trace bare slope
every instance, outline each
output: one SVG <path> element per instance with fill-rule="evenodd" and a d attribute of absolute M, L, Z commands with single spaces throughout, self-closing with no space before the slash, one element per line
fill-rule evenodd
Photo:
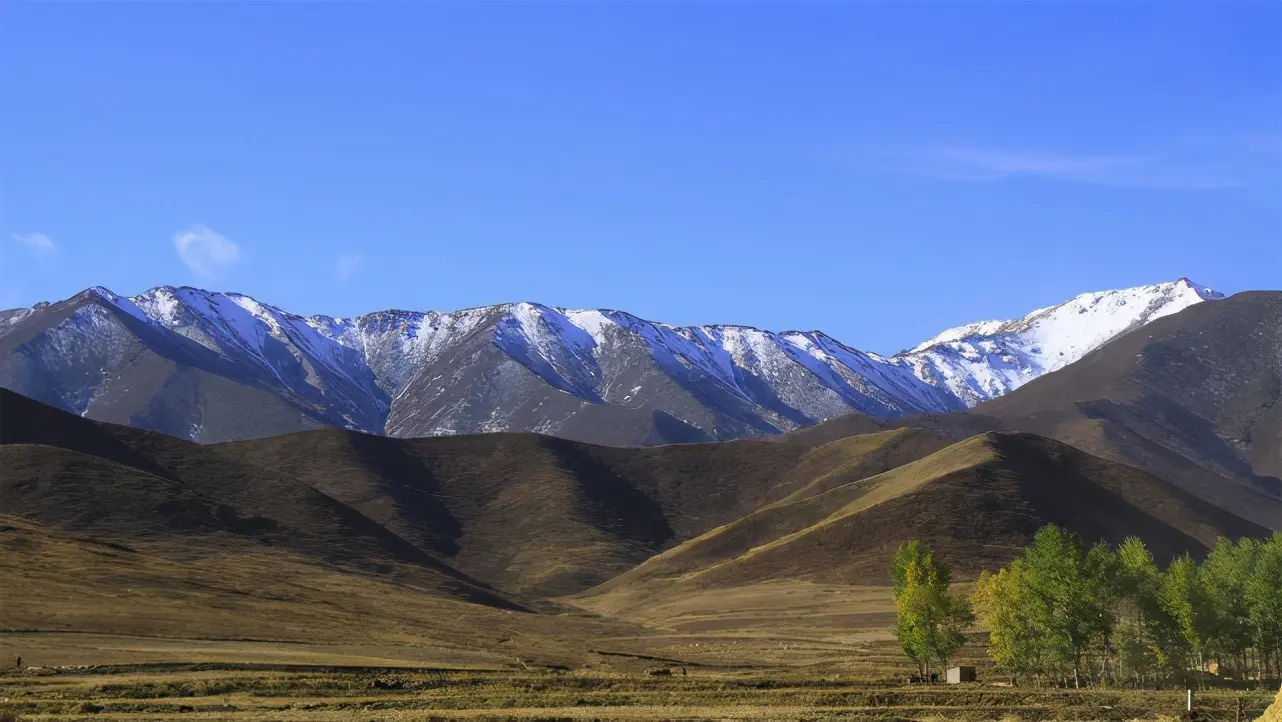
<path fill-rule="evenodd" d="M 510 591 L 536 595 L 573 593 L 610 579 L 666 548 L 835 474 L 868 475 L 886 470 L 939 448 L 945 443 L 933 434 L 915 430 L 851 440 L 838 448 L 812 449 L 800 441 L 772 442 L 755 440 L 633 449 L 602 447 L 528 434 L 501 434 L 402 441 L 340 431 L 312 432 L 218 446 L 219 451 L 282 471 L 331 495 L 471 575 Z"/>
<path fill-rule="evenodd" d="M 1043 524 L 1058 523 L 1089 541 L 1100 539 L 1115 543 L 1132 534 L 1144 539 L 1160 560 L 1187 551 L 1202 555 L 1218 537 L 1261 536 L 1266 530 L 1216 508 L 1142 471 L 1092 456 L 1061 443 L 1028 434 L 985 433 L 875 476 L 809 485 L 788 498 L 679 545 L 590 592 L 588 596 L 619 594 L 635 596 L 637 587 L 666 588 L 661 581 L 705 588 L 737 586 L 769 579 L 795 578 L 828 583 L 882 584 L 895 546 L 910 539 L 922 539 L 963 577 L 1008 562 Z"/>
<path fill-rule="evenodd" d="M 94 645 L 173 649 L 182 640 L 255 646 L 254 654 L 324 656 L 323 645 L 346 659 L 411 659 L 446 664 L 579 664 L 644 656 L 707 663 L 846 659 L 852 640 L 880 639 L 889 620 L 884 567 L 897 542 L 922 537 L 963 576 L 1011 557 L 1041 523 L 1055 521 L 1092 538 L 1139 534 L 1163 557 L 1185 549 L 1200 553 L 1218 535 L 1264 534 L 1262 530 L 1133 469 L 1030 435 L 984 435 L 954 444 L 930 430 L 902 428 L 815 445 L 803 437 L 626 449 L 595 446 L 528 434 L 501 434 L 406 441 L 330 429 L 206 447 L 142 430 L 89 421 L 0 390 L 0 577 L 9 582 L 0 598 L 0 636 L 45 655 L 76 635 L 104 635 Z M 564 601 L 625 621 L 602 619 L 569 608 Z"/>
<path fill-rule="evenodd" d="M 1011 395 L 981 405 L 976 412 L 997 419 L 1005 427 L 1055 437 L 1091 453 L 1143 468 L 1219 506 L 1274 529 L 1282 529 L 1282 292 L 1247 292 L 1216 303 L 1198 305 L 1126 335 L 1060 371 L 1031 382 Z"/>
<path fill-rule="evenodd" d="M 284 475 L 195 444 L 126 427 L 113 426 L 78 418 L 0 389 L 0 510 L 50 529 L 74 532 L 128 545 L 136 541 L 182 539 L 182 547 L 192 555 L 219 555 L 244 542 L 286 550 L 324 565 L 337 566 L 372 574 L 393 573 L 408 575 L 425 588 L 477 602 L 513 608 L 512 603 L 332 497 Z"/>
<path fill-rule="evenodd" d="M 399 440 L 334 429 L 222 445 L 202 446 L 158 434 L 84 419 L 0 390 L 0 462 L 4 471 L 4 509 L 52 528 L 80 530 L 120 541 L 188 535 L 191 547 L 216 549 L 231 534 L 290 549 L 324 562 L 348 564 L 376 573 L 394 561 L 449 577 L 455 594 L 487 585 L 526 599 L 572 593 L 594 586 L 673 545 L 838 473 L 865 475 L 883 471 L 938 449 L 943 442 L 929 432 L 902 432 L 849 441 L 835 447 L 814 449 L 799 441 L 752 441 L 630 449 L 600 447 L 529 434 L 508 434 Z"/>
<path fill-rule="evenodd" d="M 47 664 L 60 647 L 80 648 L 68 662 L 93 665 L 136 657 L 185 661 L 248 661 L 376 665 L 402 664 L 510 666 L 519 658 L 528 663 L 582 664 L 592 638 L 617 631 L 621 625 L 580 615 L 519 613 L 469 602 L 424 585 L 421 573 L 369 574 L 334 565 L 318 564 L 313 557 L 232 534 L 212 553 L 190 536 L 116 544 L 81 532 L 51 528 L 22 518 L 0 515 L 0 578 L 6 580 L 0 598 L 0 648 L 25 657 L 31 665 Z"/>

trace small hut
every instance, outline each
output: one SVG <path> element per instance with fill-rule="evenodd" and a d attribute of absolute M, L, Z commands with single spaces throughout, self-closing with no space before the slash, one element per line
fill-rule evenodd
<path fill-rule="evenodd" d="M 947 669 L 946 674 L 946 683 L 951 684 L 957 684 L 965 682 L 974 682 L 976 679 L 976 672 L 974 667 L 970 666 L 958 666 Z"/>

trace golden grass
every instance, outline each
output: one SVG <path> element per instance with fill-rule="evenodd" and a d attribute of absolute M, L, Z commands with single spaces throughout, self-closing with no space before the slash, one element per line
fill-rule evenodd
<path fill-rule="evenodd" d="M 572 610 L 539 614 L 506 611 L 467 602 L 416 585 L 415 570 L 376 577 L 326 565 L 283 550 L 230 540 L 215 554 L 199 554 L 167 542 L 136 543 L 130 552 L 5 517 L 0 538 L 0 576 L 6 583 L 0 606 L 0 630 L 54 634 L 70 633 L 164 640 L 201 640 L 184 653 L 198 651 L 214 662 L 227 660 L 217 643 L 244 643 L 307 645 L 308 649 L 331 648 L 340 656 L 395 658 L 455 664 L 510 664 L 517 658 L 548 664 L 575 664 L 587 653 L 586 639 L 598 634 L 634 630 L 630 625 L 595 618 Z M 26 640 L 9 633 L 0 638 L 0 654 L 10 650 L 39 665 L 38 653 L 14 648 Z M 169 660 L 168 643 L 160 643 L 156 653 Z M 91 652 L 82 663 L 98 663 Z"/>
<path fill-rule="evenodd" d="M 1282 689 L 1280 689 L 1273 703 L 1265 711 L 1256 722 L 1282 722 Z"/>
<path fill-rule="evenodd" d="M 989 444 L 989 435 L 976 436 L 948 447 L 929 456 L 866 479 L 854 480 L 813 497 L 820 505 L 830 497 L 835 498 L 839 504 L 850 495 L 854 497 L 817 523 L 749 550 L 739 557 L 701 570 L 693 576 L 708 573 L 725 564 L 737 563 L 786 545 L 806 535 L 823 529 L 848 517 L 915 490 L 934 480 L 955 472 L 992 460 L 995 456 Z"/>

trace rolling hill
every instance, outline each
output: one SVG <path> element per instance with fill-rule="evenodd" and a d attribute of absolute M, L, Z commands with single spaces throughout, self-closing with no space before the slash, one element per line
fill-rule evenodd
<path fill-rule="evenodd" d="M 76 634 L 125 639 L 132 648 L 160 649 L 162 639 L 254 646 L 254 655 L 305 655 L 310 659 L 417 659 L 452 664 L 579 664 L 607 659 L 643 664 L 646 655 L 744 659 L 734 633 L 704 649 L 665 635 L 751 628 L 756 650 L 776 646 L 769 631 L 788 620 L 790 635 L 829 634 L 851 623 L 878 636 L 886 624 L 885 565 L 897 543 L 922 538 L 964 578 L 1009 559 L 1041 523 L 1057 522 L 1091 540 L 1138 534 L 1163 558 L 1185 550 L 1201 554 L 1217 536 L 1263 536 L 1265 530 L 1137 469 L 1035 435 L 986 432 L 957 442 L 954 430 L 902 427 L 819 442 L 811 435 L 639 448 L 605 447 L 532 434 L 494 434 L 402 440 L 331 428 L 211 446 L 82 418 L 0 389 L 0 572 L 7 584 L 0 601 L 0 630 L 22 644 L 59 645 Z M 816 616 L 812 622 L 791 618 L 804 608 Z"/>
<path fill-rule="evenodd" d="M 82 419 L 0 389 L 0 511 L 51 530 L 127 546 L 154 540 L 176 546 L 188 557 L 242 553 L 247 548 L 280 550 L 318 564 L 367 573 L 400 575 L 422 587 L 468 601 L 514 609 L 519 606 L 459 572 L 337 500 L 301 482 L 200 445 L 157 434 Z"/>
<path fill-rule="evenodd" d="M 932 451 L 944 442 L 928 432 L 897 432 L 849 441 L 845 453 L 812 448 L 799 440 L 756 440 L 634 449 L 602 447 L 531 434 L 503 434 L 399 440 L 334 429 L 218 445 L 201 445 L 138 429 L 87 420 L 0 389 L 0 500 L 6 513 L 52 529 L 76 532 L 114 542 L 179 539 L 194 552 L 220 553 L 228 543 L 248 541 L 368 573 L 390 569 L 424 576 L 423 585 L 501 605 L 491 587 L 527 600 L 576 592 L 604 581 L 670 546 L 778 499 L 839 468 L 874 474 Z"/>
<path fill-rule="evenodd" d="M 1140 536 L 1163 563 L 1178 553 L 1205 554 L 1218 537 L 1264 536 L 1267 530 L 1217 508 L 1143 471 L 1092 456 L 1056 441 L 1033 435 L 987 432 L 879 474 L 841 478 L 820 478 L 786 498 L 674 547 L 585 594 L 589 608 L 673 593 L 674 588 L 706 590 L 740 586 L 766 579 L 793 579 L 832 584 L 884 585 L 889 561 L 897 545 L 909 539 L 924 540 L 962 579 L 1005 564 L 1023 548 L 1042 525 L 1053 523 L 1077 532 L 1084 540 L 1118 543 L 1128 536 Z M 828 444 L 849 444 L 862 436 Z"/>
<path fill-rule="evenodd" d="M 637 449 L 602 447 L 531 434 L 502 434 L 398 440 L 332 429 L 215 446 L 219 451 L 279 470 L 340 500 L 467 573 L 489 581 L 504 590 L 537 595 L 567 594 L 604 582 L 675 543 L 732 520 L 821 479 L 836 474 L 859 476 L 882 472 L 937 449 L 945 442 L 934 434 L 913 429 L 862 437 L 833 448 L 814 449 L 799 441 L 748 440 Z"/>
<path fill-rule="evenodd" d="M 1058 522 L 1092 539 L 1138 532 L 1162 555 L 1188 550 L 1198 552 L 1217 537 L 1262 534 L 1264 529 L 1220 510 L 1144 472 L 1034 435 L 984 434 L 956 443 L 932 430 L 906 427 L 815 444 L 806 436 L 641 448 L 602 447 L 533 434 L 498 434 L 401 440 L 333 429 L 210 446 L 76 417 L 8 392 L 0 392 L 4 422 L 0 434 L 5 512 L 43 527 L 116 543 L 181 540 L 191 554 L 220 552 L 248 542 L 363 574 L 412 576 L 422 587 L 483 604 L 514 607 L 654 573 L 697 575 L 724 583 L 795 577 L 865 583 L 878 579 L 890 549 L 910 537 L 930 540 L 964 573 L 1006 560 L 1041 523 Z"/>

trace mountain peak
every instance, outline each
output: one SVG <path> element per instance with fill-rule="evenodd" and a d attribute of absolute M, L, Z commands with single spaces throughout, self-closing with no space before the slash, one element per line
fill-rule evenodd
<path fill-rule="evenodd" d="M 742 325 L 671 326 L 613 310 L 572 310 L 523 301 L 448 312 L 384 311 L 353 317 L 299 316 L 241 294 L 161 285 L 128 299 L 98 286 L 79 294 L 145 323 L 149 330 L 141 341 L 164 359 L 186 348 L 178 366 L 207 363 L 201 370 L 274 395 L 282 405 L 278 424 L 325 424 L 399 436 L 520 430 L 561 433 L 595 441 L 630 444 L 693 438 L 728 438 L 777 433 L 852 412 L 881 416 L 960 410 L 1001 395 L 1041 375 L 1063 367 L 1128 330 L 1220 295 L 1183 277 L 1175 282 L 1085 294 L 1014 320 L 989 320 L 949 329 L 913 349 L 889 357 L 858 350 L 820 332 L 775 332 Z M 28 352 L 50 366 L 85 365 L 58 377 L 67 388 L 31 390 L 40 398 L 66 398 L 66 408 L 87 414 L 129 388 L 128 382 L 98 388 L 132 361 L 116 353 L 142 330 L 91 309 L 52 319 L 53 327 L 31 332 Z M 159 429 L 201 440 L 215 440 L 213 412 L 185 399 L 171 414 L 188 426 Z M 6 313 L 0 333 L 46 316 Z M 190 354 L 193 342 L 213 353 Z M 180 381 L 173 388 L 191 388 L 191 381 Z"/>
<path fill-rule="evenodd" d="M 1057 305 L 1035 310 L 1018 320 L 981 322 L 953 328 L 898 356 L 913 363 L 925 374 L 935 373 L 950 390 L 970 406 L 1004 394 L 1034 378 L 1066 366 L 1123 333 L 1203 301 L 1221 299 L 1224 295 L 1184 278 L 1175 281 L 1115 290 L 1084 293 Z"/>
<path fill-rule="evenodd" d="M 1225 294 L 1221 293 L 1201 284 L 1196 283 L 1186 276 L 1176 280 L 1176 284 L 1191 290 L 1204 300 L 1219 300 L 1225 298 Z"/>

